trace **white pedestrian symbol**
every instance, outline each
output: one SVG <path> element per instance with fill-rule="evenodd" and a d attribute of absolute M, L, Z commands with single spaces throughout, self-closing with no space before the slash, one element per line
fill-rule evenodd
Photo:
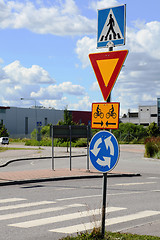
<path fill-rule="evenodd" d="M 123 36 L 120 29 L 114 14 L 112 10 L 112 8 L 109 13 L 103 28 L 99 38 L 98 41 L 99 42 L 103 42 L 107 41 L 123 39 Z"/>

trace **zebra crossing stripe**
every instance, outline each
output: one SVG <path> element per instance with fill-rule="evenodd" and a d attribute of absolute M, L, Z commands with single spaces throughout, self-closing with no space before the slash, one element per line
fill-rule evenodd
<path fill-rule="evenodd" d="M 106 226 L 112 225 L 120 223 L 122 223 L 134 220 L 148 217 L 160 214 L 160 211 L 142 211 L 137 213 L 123 216 L 114 218 L 106 219 Z M 87 223 L 75 225 L 73 227 L 73 225 L 68 227 L 58 228 L 50 230 L 48 231 L 53 232 L 61 233 L 70 234 L 82 231 L 85 231 L 93 228 L 94 227 L 99 227 L 101 223 L 101 221 L 96 221 L 93 223 Z"/>
<path fill-rule="evenodd" d="M 12 205 L 0 207 L 0 211 L 7 210 L 15 209 L 29 207 L 42 205 L 56 203 L 52 201 L 41 201 L 39 202 L 35 202 L 20 204 Z"/>
<path fill-rule="evenodd" d="M 47 208 L 35 210 L 26 211 L 17 213 L 6 214 L 4 215 L 0 215 L 0 221 L 5 220 L 14 219 L 16 218 L 29 216 L 36 215 L 40 214 L 45 213 L 51 212 L 64 210 L 70 208 L 81 207 L 86 205 L 83 204 L 74 204 L 70 205 L 67 205 L 60 207 Z"/>
<path fill-rule="evenodd" d="M 8 203 L 10 202 L 23 201 L 28 199 L 20 198 L 10 198 L 8 199 L 2 199 L 0 200 L 0 204 L 3 203 Z"/>
<path fill-rule="evenodd" d="M 100 197 L 103 195 L 90 195 L 88 196 L 84 196 L 72 197 L 68 198 L 56 199 L 56 201 L 63 201 L 74 200 L 78 199 L 91 198 L 96 197 Z"/>
<path fill-rule="evenodd" d="M 98 215 L 102 212 L 101 211 L 100 209 L 94 209 L 96 210 L 91 210 L 79 212 L 74 213 L 70 214 L 54 216 L 54 217 L 38 219 L 24 222 L 23 222 L 12 224 L 7 225 L 10 226 L 22 228 L 27 228 L 39 226 L 43 225 L 47 225 L 48 224 L 60 222 L 70 220 L 81 218 L 92 216 Z M 110 212 L 122 210 L 127 209 L 125 208 L 112 207 L 108 209 L 107 213 Z"/>
<path fill-rule="evenodd" d="M 125 183 L 115 184 L 115 186 L 126 186 L 139 185 L 150 184 L 154 184 L 157 182 L 138 182 L 136 183 Z"/>

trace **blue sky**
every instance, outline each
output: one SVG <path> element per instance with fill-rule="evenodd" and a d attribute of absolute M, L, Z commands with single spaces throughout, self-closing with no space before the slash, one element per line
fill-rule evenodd
<path fill-rule="evenodd" d="M 159 15 L 160 4 L 160 0 L 152 0 L 152 2 L 143 0 L 128 0 L 124 1 L 120 0 L 43 0 L 28 1 L 16 0 L 0 0 L 0 102 L 0 106 L 15 106 L 28 107 L 34 105 L 34 99 L 37 105 L 47 107 L 53 107 L 57 109 L 63 109 L 66 107 L 71 110 L 91 110 L 91 106 L 92 102 L 97 102 L 104 101 L 88 57 L 89 53 L 109 50 L 107 48 L 99 49 L 96 48 L 97 27 L 97 9 L 107 8 L 123 4 L 126 4 L 126 45 L 115 47 L 114 50 L 119 50 L 128 49 L 129 53 L 123 68 L 117 80 L 112 92 L 112 101 L 120 102 L 121 115 L 129 110 L 136 111 L 139 105 L 151 105 L 156 104 L 157 97 L 160 97 L 160 13 Z M 21 97 L 32 100 L 20 101 Z"/>

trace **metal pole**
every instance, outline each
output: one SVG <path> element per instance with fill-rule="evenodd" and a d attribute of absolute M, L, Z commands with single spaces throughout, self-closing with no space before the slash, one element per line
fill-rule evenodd
<path fill-rule="evenodd" d="M 106 202 L 107 186 L 107 173 L 104 173 L 103 176 L 103 197 L 102 212 L 102 226 L 101 233 L 103 238 L 104 238 L 105 232 L 105 220 L 106 206 Z M 109 47 L 109 51 L 113 51 L 113 48 L 114 44 L 110 43 Z M 107 100 L 107 102 L 111 102 L 111 92 Z"/>
<path fill-rule="evenodd" d="M 87 171 L 89 172 L 90 171 L 89 168 L 89 128 L 87 125 Z"/>
<path fill-rule="evenodd" d="M 105 220 L 106 206 L 106 200 L 107 186 L 107 173 L 104 173 L 103 176 L 103 196 L 102 211 L 102 229 L 101 227 L 102 238 L 104 238 L 105 232 Z"/>
<path fill-rule="evenodd" d="M 54 128 L 52 124 L 51 126 L 52 140 L 52 170 L 56 170 L 54 168 L 54 131 L 53 133 L 54 129 L 53 131 Z"/>
<path fill-rule="evenodd" d="M 71 153 L 71 137 L 72 139 L 71 132 L 71 125 L 69 125 L 70 135 L 70 172 L 72 170 L 72 166 Z"/>
<path fill-rule="evenodd" d="M 34 100 L 35 102 L 35 115 L 36 129 L 36 140 L 38 140 L 37 137 L 38 133 L 37 135 L 38 130 L 37 123 L 37 109 L 36 100 Z"/>

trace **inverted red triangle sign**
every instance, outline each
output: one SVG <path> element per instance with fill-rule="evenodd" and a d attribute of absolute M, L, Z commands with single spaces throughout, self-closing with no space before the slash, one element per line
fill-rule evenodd
<path fill-rule="evenodd" d="M 101 90 L 104 100 L 106 101 L 116 81 L 124 62 L 128 53 L 128 50 L 124 50 L 120 51 L 112 51 L 108 52 L 98 53 L 89 54 L 89 57 L 94 71 Z"/>

